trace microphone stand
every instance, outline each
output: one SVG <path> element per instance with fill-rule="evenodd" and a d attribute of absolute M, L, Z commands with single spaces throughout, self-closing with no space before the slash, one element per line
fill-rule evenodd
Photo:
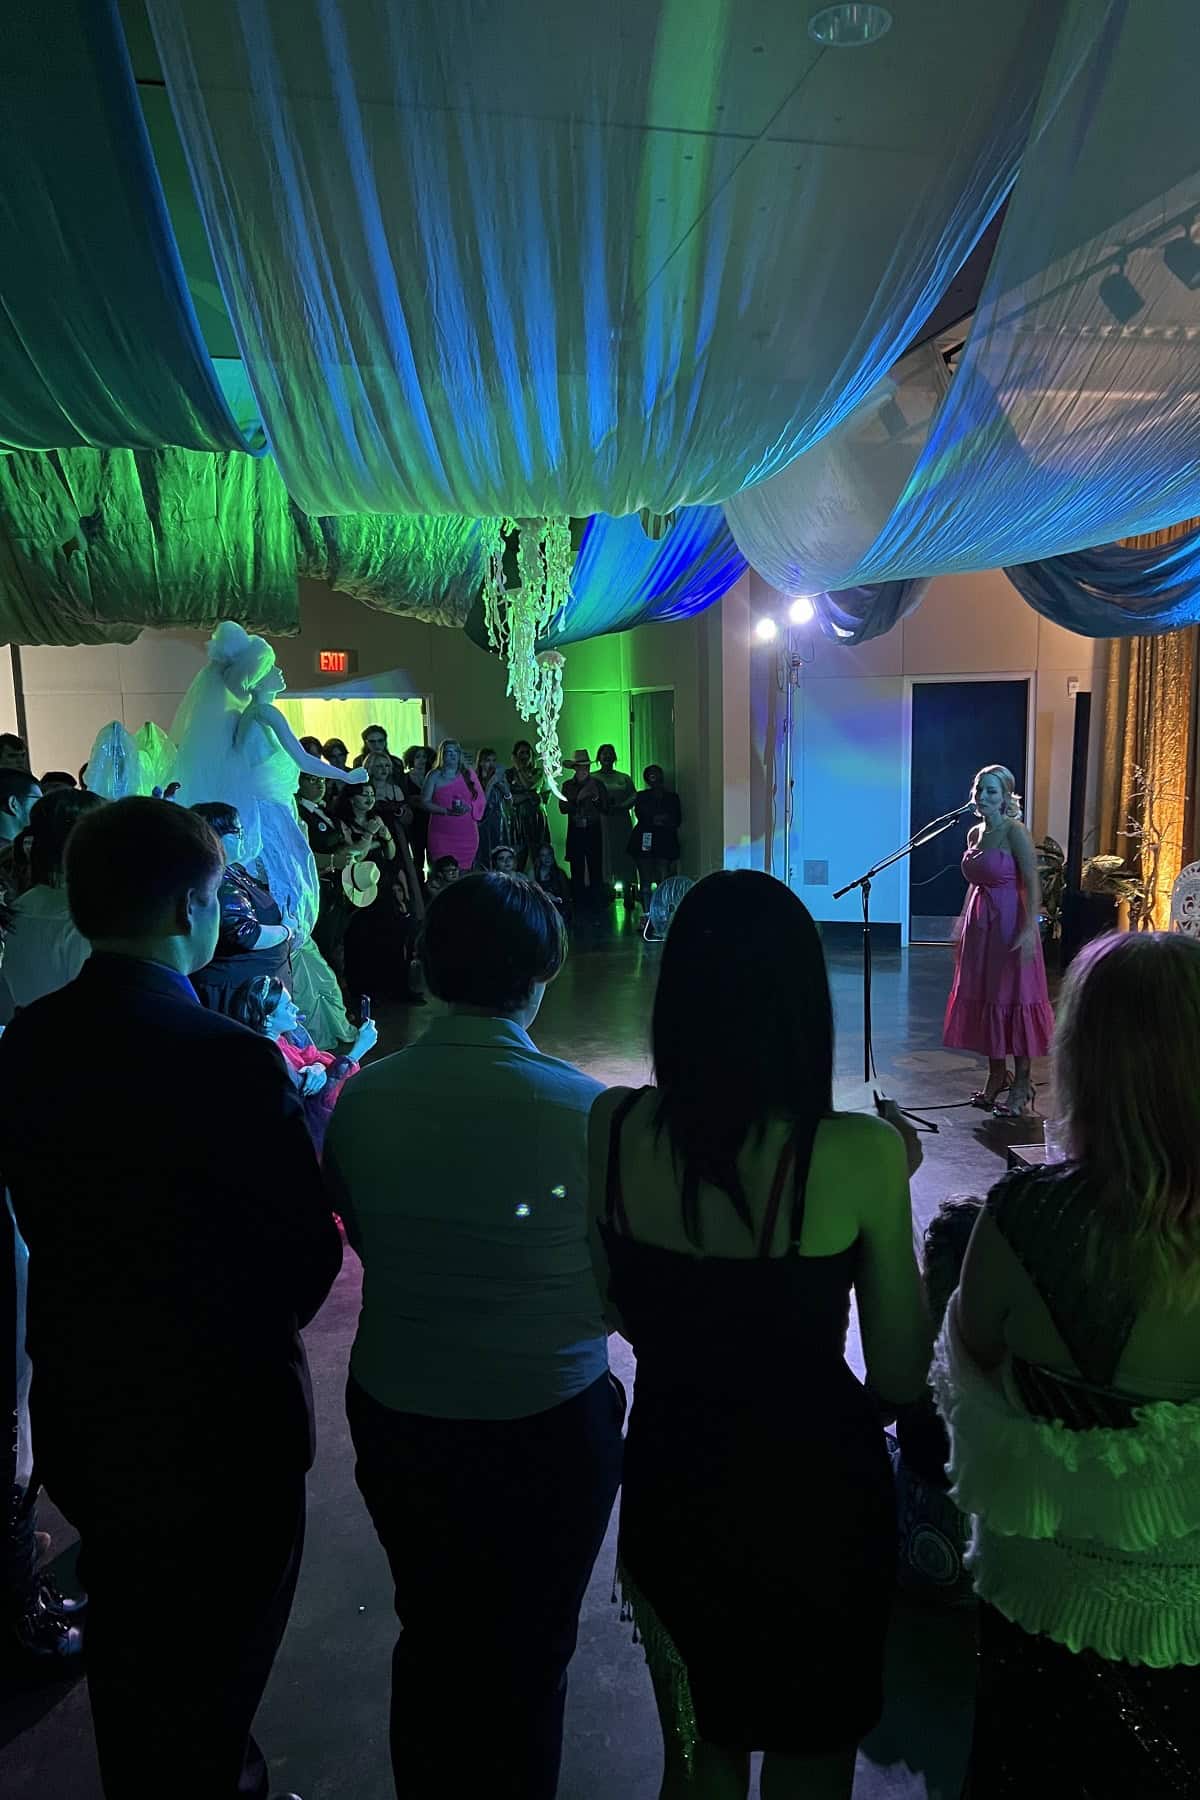
<path fill-rule="evenodd" d="M 855 879 L 835 892 L 831 898 L 838 900 L 857 888 L 861 893 L 863 925 L 863 1018 L 864 1040 L 864 1081 L 869 1083 L 876 1072 L 872 1036 L 872 922 L 870 916 L 870 897 L 873 880 L 880 873 L 949 830 L 961 817 L 975 809 L 969 805 L 940 816 L 922 827 L 903 844 Z"/>

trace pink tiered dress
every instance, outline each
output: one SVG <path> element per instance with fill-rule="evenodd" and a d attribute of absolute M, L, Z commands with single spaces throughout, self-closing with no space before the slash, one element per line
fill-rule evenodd
<path fill-rule="evenodd" d="M 1010 850 L 971 848 L 960 864 L 970 889 L 961 925 L 956 969 L 945 1018 L 944 1039 L 946 1046 L 974 1051 L 998 1060 L 1006 1056 L 1036 1057 L 1048 1054 L 1054 1029 L 1054 1015 L 1050 1005 L 1040 938 L 1036 940 L 1033 956 L 1026 961 L 1015 944 L 1021 929 L 1021 894 L 1017 865 Z"/>

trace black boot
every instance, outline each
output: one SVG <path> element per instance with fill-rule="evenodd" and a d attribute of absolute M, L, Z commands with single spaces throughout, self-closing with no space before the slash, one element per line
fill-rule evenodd
<path fill-rule="evenodd" d="M 81 1660 L 83 1649 L 83 1635 L 79 1626 L 70 1622 L 47 1602 L 42 1585 L 39 1581 L 29 1605 L 10 1622 L 10 1638 L 21 1656 L 47 1672 L 67 1673 Z"/>

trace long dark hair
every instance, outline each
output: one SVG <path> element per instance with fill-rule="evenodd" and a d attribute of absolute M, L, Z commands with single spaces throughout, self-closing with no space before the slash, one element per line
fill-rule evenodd
<path fill-rule="evenodd" d="M 361 790 L 369 785 L 375 792 L 373 780 L 359 784 L 340 784 L 341 790 L 330 810 L 338 821 L 351 826 L 356 824 L 354 801 L 356 795 L 361 796 Z M 378 797 L 376 791 L 376 800 L 367 814 L 367 818 L 378 817 Z"/>
<path fill-rule="evenodd" d="M 30 874 L 34 885 L 56 887 L 62 884 L 66 843 L 77 821 L 87 813 L 106 804 L 101 796 L 76 788 L 52 790 L 37 802 L 31 812 Z"/>
<path fill-rule="evenodd" d="M 683 1224 L 689 1240 L 700 1247 L 698 1192 L 701 1182 L 723 1191 L 750 1232 L 754 1223 L 736 1162 L 749 1136 L 761 1137 L 769 1124 L 783 1119 L 793 1128 L 796 1181 L 805 1179 L 817 1126 L 833 1109 L 833 1016 L 820 934 L 806 907 L 785 885 L 761 872 L 728 870 L 705 877 L 681 901 L 665 941 L 652 1023 L 658 1130 L 666 1133 L 683 1178 Z"/>

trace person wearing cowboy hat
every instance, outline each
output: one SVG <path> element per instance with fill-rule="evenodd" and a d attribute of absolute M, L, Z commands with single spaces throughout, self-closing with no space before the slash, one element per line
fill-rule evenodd
<path fill-rule="evenodd" d="M 592 773 L 592 760 L 588 751 L 579 749 L 569 761 L 574 774 L 564 783 L 560 809 L 567 817 L 566 858 L 570 867 L 573 897 L 576 918 L 590 906 L 594 908 L 601 902 L 603 894 L 603 822 L 608 810 L 608 795 L 604 786 Z"/>

